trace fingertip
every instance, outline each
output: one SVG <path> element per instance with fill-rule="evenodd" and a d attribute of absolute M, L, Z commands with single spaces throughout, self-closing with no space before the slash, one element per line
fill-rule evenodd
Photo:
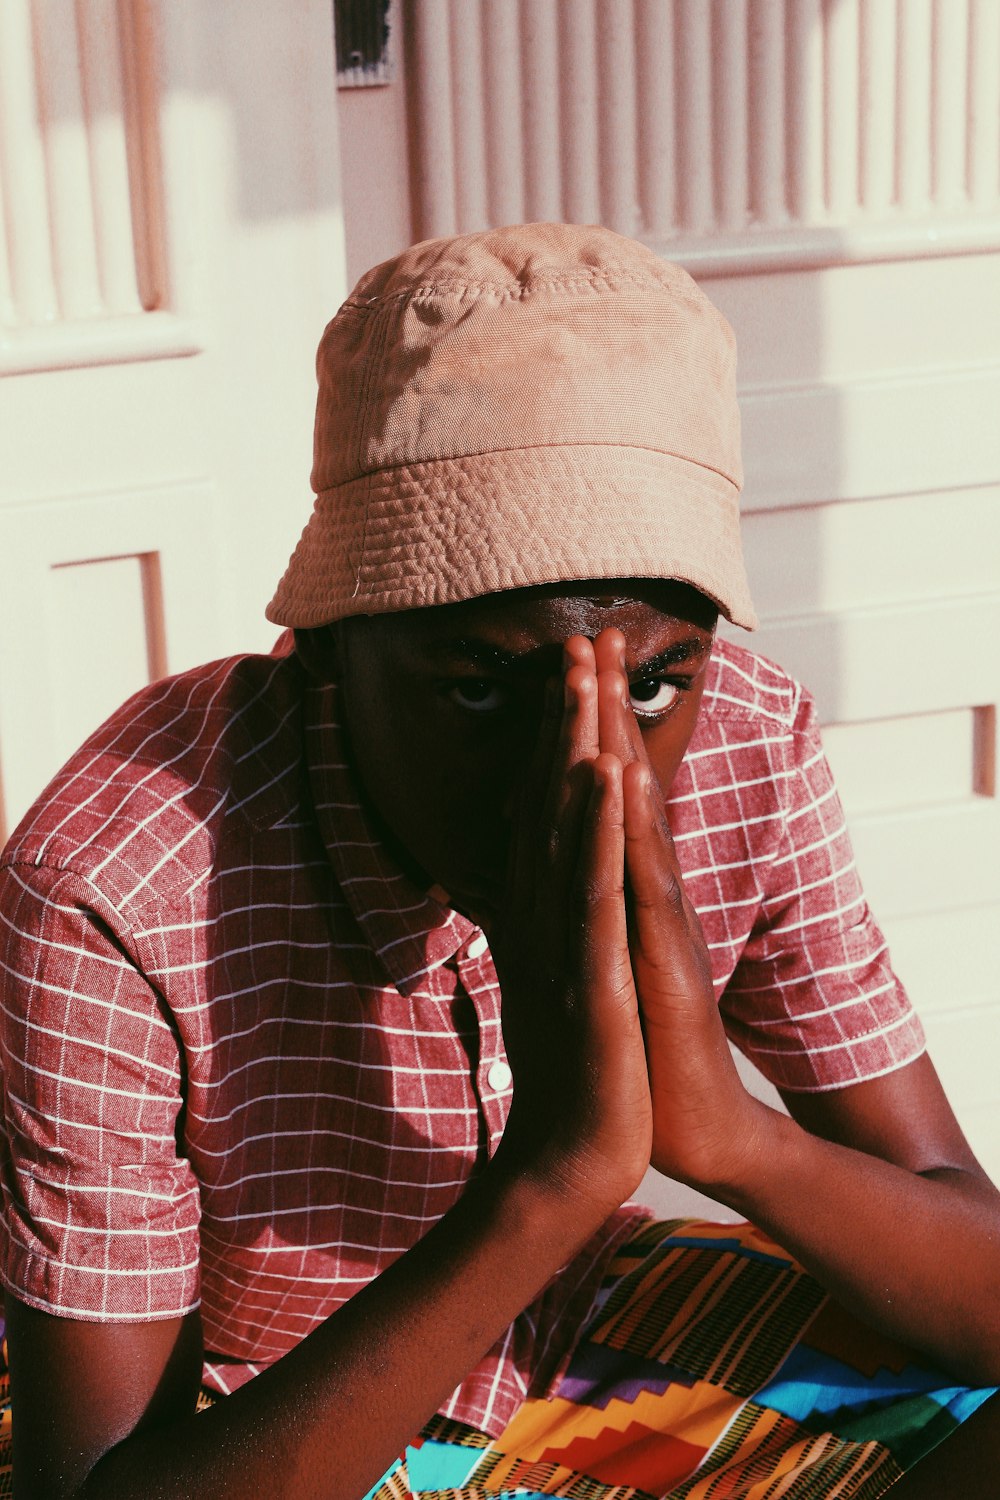
<path fill-rule="evenodd" d="M 564 669 L 568 671 L 577 666 L 589 668 L 592 673 L 595 668 L 595 656 L 593 643 L 585 636 L 581 634 L 575 634 L 567 639 L 563 645 L 563 657 Z"/>
<path fill-rule="evenodd" d="M 612 626 L 601 631 L 594 642 L 595 656 L 601 670 L 612 670 L 625 674 L 626 639 L 622 631 Z"/>
<path fill-rule="evenodd" d="M 593 763 L 594 774 L 599 783 L 610 788 L 616 789 L 622 785 L 623 770 L 622 763 L 619 757 L 609 752 L 602 752 L 596 758 Z"/>
<path fill-rule="evenodd" d="M 566 705 L 570 706 L 574 699 L 585 700 L 597 692 L 597 682 L 592 667 L 579 663 L 569 667 L 563 679 Z"/>

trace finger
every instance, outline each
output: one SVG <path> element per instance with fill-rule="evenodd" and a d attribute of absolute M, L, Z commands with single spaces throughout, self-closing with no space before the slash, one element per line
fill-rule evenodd
<path fill-rule="evenodd" d="M 576 917 L 581 939 L 579 952 L 580 974 L 587 994 L 603 996 L 612 1006 L 634 1002 L 625 902 L 625 833 L 622 770 L 619 760 L 604 753 L 593 763 L 592 784 L 581 840 L 575 889 Z"/>
<path fill-rule="evenodd" d="M 623 633 L 615 627 L 609 627 L 600 632 L 593 643 L 595 670 L 599 673 L 603 671 L 618 671 L 624 676 L 626 672 L 625 659 L 626 639 Z"/>
<path fill-rule="evenodd" d="M 686 991 L 693 982 L 700 986 L 705 977 L 704 943 L 698 918 L 687 899 L 668 826 L 660 808 L 656 785 L 649 768 L 636 761 L 625 768 L 623 779 L 623 810 L 625 830 L 625 856 L 628 898 L 627 906 L 632 945 L 640 962 L 656 972 L 658 989 Z"/>
<path fill-rule="evenodd" d="M 536 827 L 544 832 L 551 858 L 555 856 L 560 842 L 565 843 L 565 819 L 578 818 L 588 798 L 591 784 L 589 775 L 581 776 L 578 769 L 583 762 L 591 762 L 598 755 L 598 734 L 593 645 L 587 638 L 580 635 L 568 638 L 563 650 L 562 707 L 559 731 L 547 769 L 547 786 Z"/>
<path fill-rule="evenodd" d="M 593 644 L 599 684 L 599 726 L 601 749 L 615 755 L 626 765 L 635 759 L 647 761 L 642 735 L 630 702 L 630 691 L 625 662 L 626 641 L 621 631 L 611 627 L 601 632 Z"/>
<path fill-rule="evenodd" d="M 599 739 L 597 697 L 597 678 L 591 666 L 577 663 L 569 667 L 564 678 L 564 711 L 560 749 L 566 771 L 582 761 L 592 762 L 599 754 Z"/>
<path fill-rule="evenodd" d="M 585 636 L 577 635 L 565 641 L 563 654 L 564 720 L 561 747 L 564 770 L 569 776 L 581 762 L 593 762 L 599 751 L 596 693 L 597 689 L 593 643 Z M 584 781 L 583 802 L 589 795 L 591 783 L 589 776 Z"/>
<path fill-rule="evenodd" d="M 633 758 L 649 763 L 639 723 L 631 706 L 629 681 L 626 666 L 626 641 L 623 633 L 615 628 L 608 628 L 600 633 L 593 644 L 598 675 L 620 673 L 623 683 L 623 722 L 616 722 L 616 708 L 610 677 L 607 691 L 609 695 L 605 705 L 605 717 L 609 741 L 601 746 L 616 755 L 627 765 Z"/>
<path fill-rule="evenodd" d="M 615 756 L 624 766 L 637 759 L 645 759 L 644 750 L 640 756 L 641 741 L 629 703 L 627 680 L 620 670 L 616 668 L 599 671 L 597 679 L 598 720 L 600 750 Z"/>
<path fill-rule="evenodd" d="M 563 707 L 560 732 L 550 766 L 547 796 L 534 827 L 525 834 L 534 838 L 543 875 L 534 899 L 554 930 L 565 932 L 584 819 L 592 785 L 591 764 L 598 754 L 597 713 L 597 685 L 592 668 L 579 662 L 569 667 L 563 683 Z"/>
<path fill-rule="evenodd" d="M 566 639 L 563 648 L 563 666 L 564 672 L 569 670 L 573 665 L 581 665 L 596 673 L 595 644 L 587 637 L 581 634 L 576 634 Z"/>

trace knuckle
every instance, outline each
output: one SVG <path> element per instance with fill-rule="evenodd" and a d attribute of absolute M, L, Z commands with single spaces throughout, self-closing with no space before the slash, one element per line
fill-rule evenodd
<path fill-rule="evenodd" d="M 679 879 L 672 871 L 668 871 L 662 876 L 659 887 L 659 901 L 667 907 L 673 916 L 680 917 L 685 916 L 685 894 Z"/>
<path fill-rule="evenodd" d="M 624 900 L 624 890 L 623 879 L 617 875 L 610 873 L 581 872 L 575 881 L 574 892 L 578 905 L 585 910 L 592 910 L 605 904 Z"/>

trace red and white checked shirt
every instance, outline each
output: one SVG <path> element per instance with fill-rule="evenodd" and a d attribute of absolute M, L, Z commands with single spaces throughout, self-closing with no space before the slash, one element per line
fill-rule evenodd
<path fill-rule="evenodd" d="M 509 1099 L 496 978 L 484 937 L 470 922 L 411 883 L 380 846 L 359 800 L 336 721 L 336 689 L 313 686 L 293 654 L 232 658 L 155 685 L 135 697 L 72 758 L 13 835 L 0 868 L 3 1280 L 27 1304 L 77 1319 L 136 1321 L 202 1309 L 209 1383 L 230 1390 L 282 1354 L 415 1241 L 453 1202 L 502 1135 Z M 670 795 L 670 818 L 688 890 L 704 925 L 728 1033 L 777 1085 L 794 1090 L 830 1089 L 891 1071 L 920 1053 L 923 1037 L 863 899 L 808 696 L 777 668 L 744 650 L 718 643 L 696 733 Z M 448 1413 L 499 1432 L 528 1389 L 546 1388 L 586 1314 L 610 1250 L 634 1219 L 626 1208 L 522 1316 L 451 1400 Z"/>

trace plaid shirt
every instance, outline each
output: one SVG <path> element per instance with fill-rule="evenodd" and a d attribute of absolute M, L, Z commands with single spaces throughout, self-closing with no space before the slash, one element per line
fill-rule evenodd
<path fill-rule="evenodd" d="M 148 688 L 127 704 L 70 761 L 12 837 L 0 869 L 3 1109 L 3 1280 L 26 1303 L 71 1318 L 126 1322 L 182 1314 L 201 1304 L 210 1385 L 230 1390 L 282 1354 L 408 1247 L 447 1210 L 501 1138 L 510 1097 L 495 973 L 484 936 L 466 919 L 411 883 L 380 846 L 358 797 L 337 723 L 336 689 L 312 686 L 293 654 L 231 658 Z M 688 889 L 704 925 L 728 1034 L 781 1088 L 827 1089 L 878 1076 L 913 1059 L 923 1038 L 865 904 L 807 695 L 772 664 L 720 641 L 693 742 L 669 796 L 670 817 Z M 453 1397 L 447 1413 L 497 1432 L 529 1390 L 545 1389 L 583 1321 L 610 1254 L 638 1212 L 624 1208 L 522 1316 Z"/>

